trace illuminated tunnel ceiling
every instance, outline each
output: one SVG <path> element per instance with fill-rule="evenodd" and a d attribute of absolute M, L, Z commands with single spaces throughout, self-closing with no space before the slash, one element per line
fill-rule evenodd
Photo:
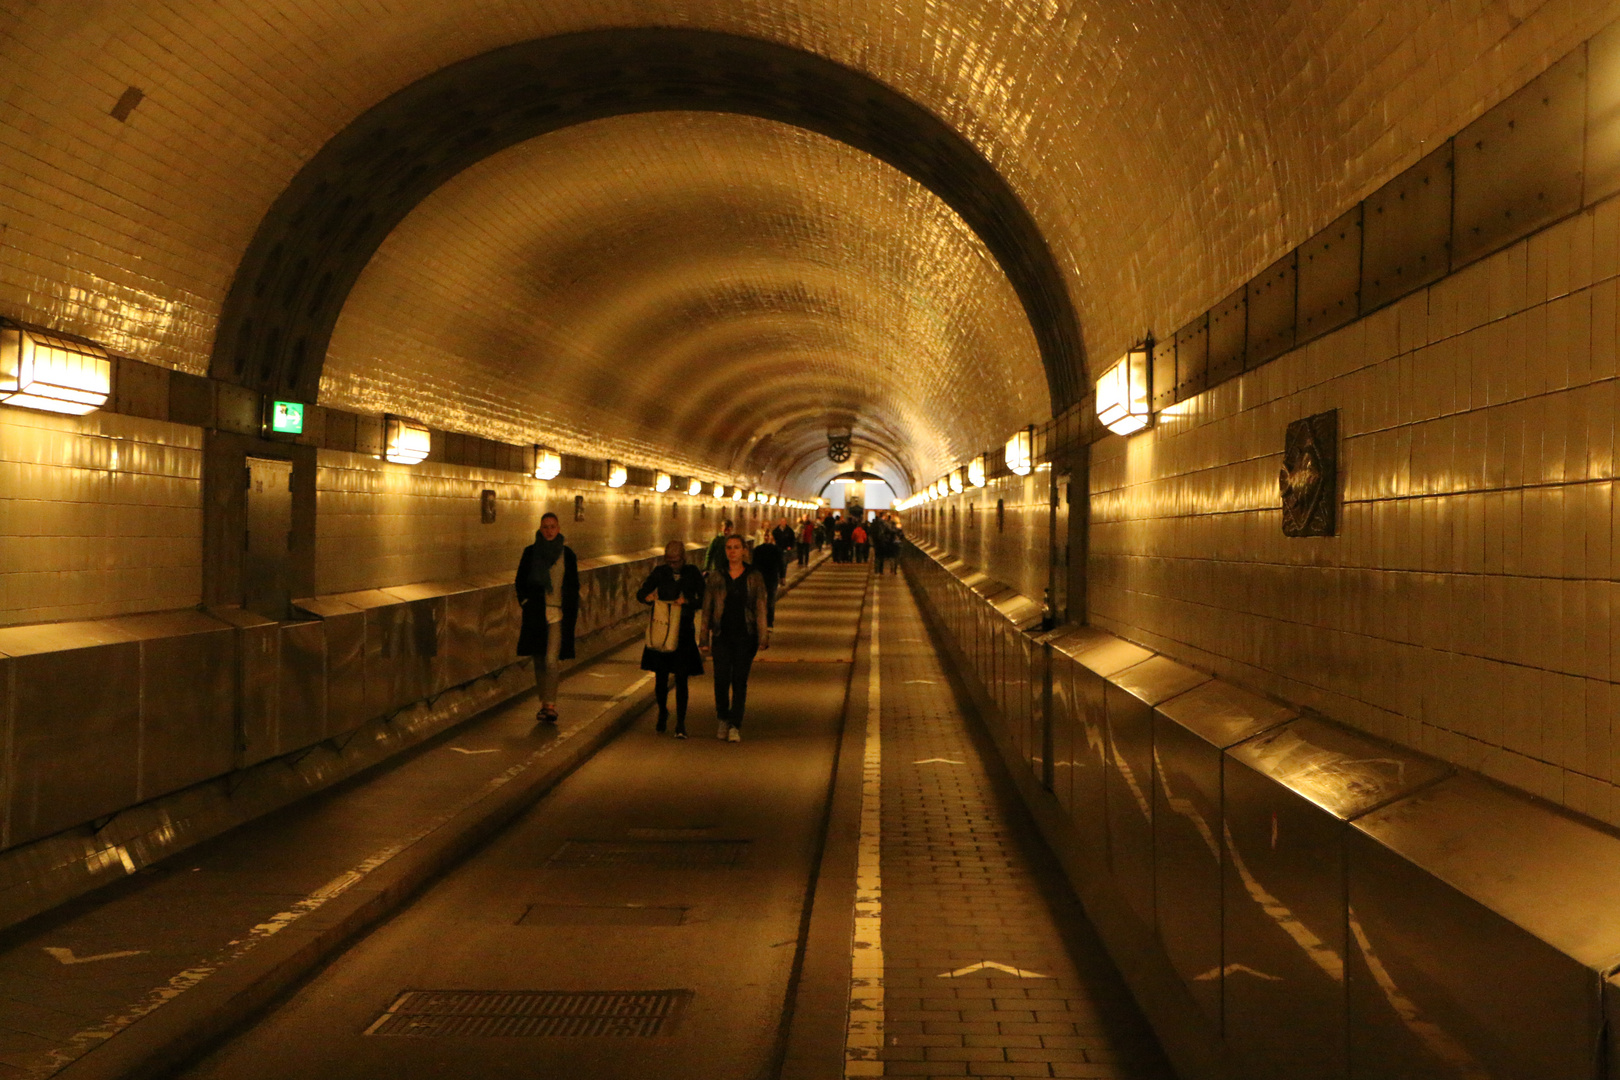
<path fill-rule="evenodd" d="M 1162 336 L 1214 302 L 1620 14 L 1620 0 L 1164 0 L 961 0 L 484 0 L 472 7 L 432 1 L 126 0 L 118 4 L 7 0 L 0 20 L 0 313 L 91 337 L 145 361 L 207 373 L 233 281 L 279 198 L 334 139 L 391 96 L 453 66 L 500 49 L 585 32 L 666 26 L 739 35 L 840 64 L 932 114 L 995 169 L 1048 248 L 1085 338 L 1076 365 L 1108 360 L 1150 327 Z M 1026 328 L 982 247 L 914 183 L 838 144 L 765 122 L 707 116 L 597 120 L 505 150 L 418 207 L 387 240 L 345 307 L 323 384 L 332 402 L 394 404 L 476 433 L 525 440 L 551 429 L 568 445 L 618 446 L 716 471 L 775 469 L 807 486 L 817 482 L 819 431 L 829 410 L 860 414 L 875 469 L 905 464 L 925 483 L 940 465 L 1045 412 Z M 734 402 L 712 381 L 721 369 L 748 373 L 785 356 L 802 361 L 781 386 L 753 375 Z M 662 382 L 685 363 L 706 364 L 696 392 L 666 405 Z M 616 366 L 556 375 L 555 358 L 613 352 Z M 781 154 L 804 172 L 761 170 L 764 155 Z M 142 92 L 132 112 L 110 115 L 131 87 Z M 701 227 L 723 205 L 725 228 Z M 526 377 L 500 377 L 527 356 Z"/>
<path fill-rule="evenodd" d="M 835 140 L 770 121 L 718 113 L 657 113 L 598 120 L 530 140 L 469 168 L 428 198 L 389 236 L 350 294 L 330 345 L 321 391 L 323 403 L 365 411 L 413 411 L 435 424 L 521 442 L 540 434 L 564 451 L 663 462 L 704 475 L 757 475 L 801 493 L 843 469 L 824 456 L 828 426 L 853 425 L 857 456 L 904 488 L 1006 438 L 1008 431 L 1049 413 L 1047 386 L 1028 321 L 1009 283 L 978 237 L 932 193 L 885 164 Z"/>

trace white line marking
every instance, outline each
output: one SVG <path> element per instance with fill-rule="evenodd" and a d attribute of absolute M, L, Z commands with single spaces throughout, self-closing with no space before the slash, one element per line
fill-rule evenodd
<path fill-rule="evenodd" d="M 936 758 L 923 759 L 912 762 L 917 765 L 937 763 L 952 765 L 961 765 L 965 762 L 949 759 L 934 757 Z"/>
<path fill-rule="evenodd" d="M 879 630 L 879 590 L 874 587 L 869 659 L 868 708 L 863 774 L 851 980 L 845 1054 L 844 1077 L 882 1076 L 885 1072 L 881 1054 L 885 1038 L 884 963 L 881 926 L 881 706 Z"/>
<path fill-rule="evenodd" d="M 937 681 L 930 679 L 911 679 L 905 681 L 904 685 L 937 685 Z"/>
<path fill-rule="evenodd" d="M 1052 978 L 1051 976 L 990 961 L 981 962 L 949 972 L 940 973 L 937 977 L 942 978 L 960 977 L 984 970 L 995 970 L 1018 977 L 1043 979 Z"/>
<path fill-rule="evenodd" d="M 43 947 L 45 952 L 64 965 L 73 965 L 91 963 L 145 954 L 149 950 L 121 950 L 83 957 L 77 957 L 71 948 L 59 947 Z"/>
<path fill-rule="evenodd" d="M 480 755 L 484 754 L 497 753 L 499 749 L 481 749 L 477 750 L 467 749 L 460 747 L 449 747 L 452 751 L 466 755 Z"/>

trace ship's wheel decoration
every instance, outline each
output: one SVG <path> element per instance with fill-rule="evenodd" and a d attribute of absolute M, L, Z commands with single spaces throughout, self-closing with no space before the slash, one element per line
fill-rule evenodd
<path fill-rule="evenodd" d="M 852 456 L 852 443 L 850 434 L 833 434 L 828 435 L 828 448 L 827 455 L 829 460 L 835 463 L 841 464 L 849 461 Z"/>

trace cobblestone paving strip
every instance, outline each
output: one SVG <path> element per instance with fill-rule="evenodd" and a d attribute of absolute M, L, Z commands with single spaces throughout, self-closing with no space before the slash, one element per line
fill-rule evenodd
<path fill-rule="evenodd" d="M 944 663 L 930 642 L 914 599 L 903 582 L 886 578 L 876 589 L 885 608 L 881 637 L 881 732 L 888 766 L 881 781 L 885 1027 L 883 1076 L 1078 1077 L 1123 1080 L 1174 1080 L 1156 1042 L 1017 797 L 999 762 L 985 757 L 952 691 Z"/>

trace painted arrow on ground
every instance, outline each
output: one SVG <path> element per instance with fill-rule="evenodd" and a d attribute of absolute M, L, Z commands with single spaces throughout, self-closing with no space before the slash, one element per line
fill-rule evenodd
<path fill-rule="evenodd" d="M 1262 972 L 1242 964 L 1235 963 L 1227 965 L 1223 968 L 1215 968 L 1194 977 L 1194 981 L 1212 981 L 1222 975 L 1245 974 L 1267 981 L 1279 982 L 1284 980 L 1280 977 Z"/>
<path fill-rule="evenodd" d="M 75 965 L 128 957 L 146 953 L 149 950 L 125 950 L 115 951 L 84 957 L 77 957 L 71 948 L 57 947 L 43 947 L 45 952 L 64 965 Z"/>
<path fill-rule="evenodd" d="M 965 976 L 983 970 L 991 969 L 1022 978 L 1036 978 L 1045 979 L 1051 976 L 990 961 L 981 962 L 953 971 L 941 973 L 937 976 L 941 978 Z"/>

